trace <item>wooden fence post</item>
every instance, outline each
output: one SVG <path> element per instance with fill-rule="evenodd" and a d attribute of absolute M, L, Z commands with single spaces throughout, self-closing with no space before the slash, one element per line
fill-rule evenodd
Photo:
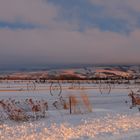
<path fill-rule="evenodd" d="M 70 110 L 70 114 L 72 114 L 72 110 L 71 103 L 71 97 L 69 97 L 69 102 Z"/>

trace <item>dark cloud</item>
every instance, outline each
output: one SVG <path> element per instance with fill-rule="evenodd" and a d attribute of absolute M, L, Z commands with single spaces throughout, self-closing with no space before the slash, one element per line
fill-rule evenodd
<path fill-rule="evenodd" d="M 3 29 L 5 30 L 0 30 L 0 36 L 1 48 L 0 55 L 1 59 L 0 60 L 0 64 L 4 63 L 21 63 L 21 65 L 27 63 L 35 63 L 39 64 L 48 63 L 120 63 L 128 63 L 128 62 L 132 63 L 139 62 L 140 58 L 139 54 L 140 50 L 139 43 L 140 30 L 133 32 L 129 36 L 125 36 L 120 34 L 109 32 L 103 32 L 99 30 L 95 29 L 90 29 L 85 32 L 80 32 L 65 30 L 67 31 L 57 30 L 42 30 L 38 29 L 30 30 L 17 30 L 15 31 L 7 29 Z"/>

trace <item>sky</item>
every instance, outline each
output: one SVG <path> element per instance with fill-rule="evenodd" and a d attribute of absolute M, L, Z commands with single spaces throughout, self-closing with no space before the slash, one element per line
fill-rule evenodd
<path fill-rule="evenodd" d="M 29 66 L 35 66 L 51 64 L 101 64 L 132 63 L 140 63 L 140 0 L 0 0 L 0 68 L 9 67 L 20 66 L 24 67 Z"/>

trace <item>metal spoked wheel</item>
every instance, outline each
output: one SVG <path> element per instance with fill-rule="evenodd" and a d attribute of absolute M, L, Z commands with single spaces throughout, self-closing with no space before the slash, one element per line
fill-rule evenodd
<path fill-rule="evenodd" d="M 37 89 L 36 88 L 36 86 L 34 82 L 31 82 L 27 83 L 27 90 L 30 91 Z"/>
<path fill-rule="evenodd" d="M 50 92 L 51 96 L 58 96 L 59 97 L 60 96 L 62 92 L 62 88 L 60 83 L 59 82 L 57 83 L 52 82 L 50 86 Z"/>
<path fill-rule="evenodd" d="M 101 94 L 110 94 L 111 90 L 111 85 L 108 83 L 100 83 L 99 88 Z"/>

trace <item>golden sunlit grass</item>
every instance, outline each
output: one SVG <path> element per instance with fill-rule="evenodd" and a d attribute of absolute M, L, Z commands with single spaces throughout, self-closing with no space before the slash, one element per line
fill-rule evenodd
<path fill-rule="evenodd" d="M 69 96 L 71 109 L 71 113 L 76 114 L 88 113 L 92 112 L 92 106 L 89 99 L 88 95 L 84 93 L 81 93 L 79 97 L 75 96 L 76 95 L 71 95 Z"/>

